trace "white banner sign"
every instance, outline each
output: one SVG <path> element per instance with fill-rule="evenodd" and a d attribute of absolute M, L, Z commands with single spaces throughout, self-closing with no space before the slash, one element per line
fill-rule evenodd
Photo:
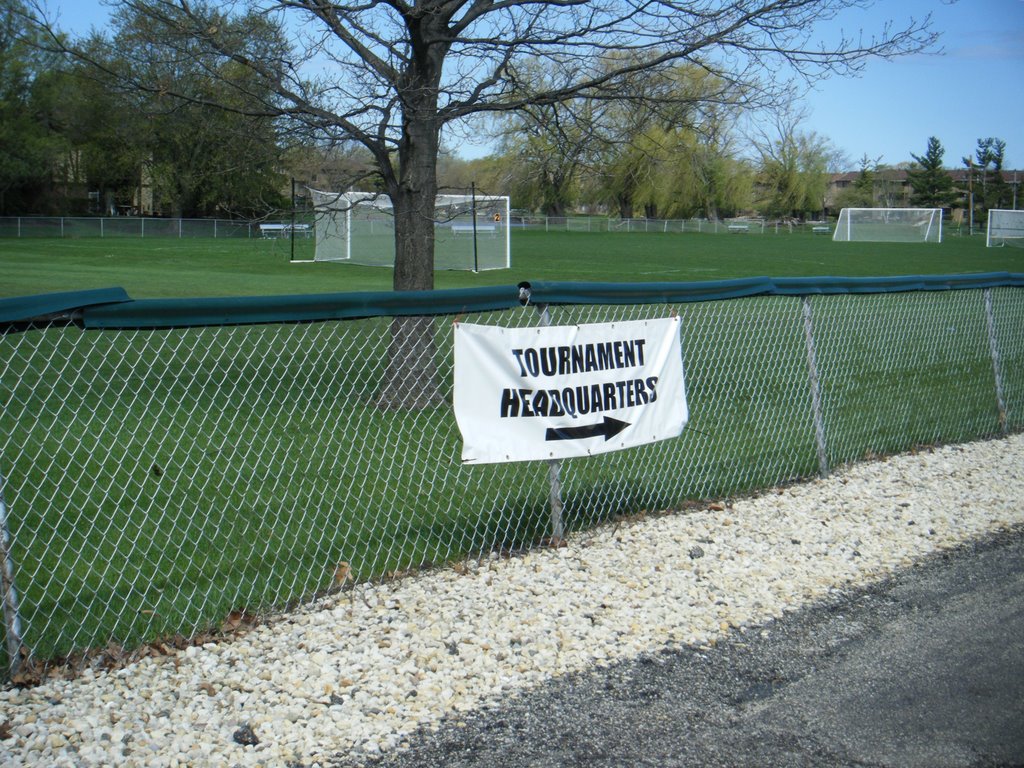
<path fill-rule="evenodd" d="M 553 459 L 586 456 L 618 450 L 678 436 L 688 420 L 678 318 L 587 325 L 511 328 L 456 323 L 454 333 L 454 411 L 464 442 L 462 456 L 463 463 L 490 463 Z"/>

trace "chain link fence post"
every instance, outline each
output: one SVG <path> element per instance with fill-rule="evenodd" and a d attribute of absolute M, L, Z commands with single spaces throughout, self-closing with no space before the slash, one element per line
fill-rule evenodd
<path fill-rule="evenodd" d="M 2 596 L 5 633 L 10 677 L 17 673 L 21 662 L 22 640 L 21 624 L 18 609 L 18 601 L 14 578 L 14 565 L 10 550 L 10 536 L 4 490 L 5 483 L 2 471 L 0 471 L 0 561 L 0 596 Z"/>
<path fill-rule="evenodd" d="M 814 337 L 812 308 L 809 295 L 801 298 L 803 313 L 803 321 L 807 354 L 809 384 L 811 396 L 815 441 L 820 476 L 823 478 L 829 476 L 829 468 L 826 438 L 822 409 L 818 370 Z"/>
<path fill-rule="evenodd" d="M 1008 431 L 1007 412 L 1003 384 L 1003 376 L 1000 352 L 996 332 L 992 298 L 992 289 L 987 287 L 984 291 L 984 301 L 988 339 L 992 361 L 995 384 L 995 390 L 998 412 L 999 432 L 1005 435 Z"/>

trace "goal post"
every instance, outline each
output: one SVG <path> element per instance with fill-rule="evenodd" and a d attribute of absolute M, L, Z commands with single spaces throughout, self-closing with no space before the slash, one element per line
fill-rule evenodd
<path fill-rule="evenodd" d="M 921 242 L 940 243 L 942 238 L 942 224 L 943 210 L 939 208 L 842 208 L 833 235 L 833 241 L 890 242 Z"/>
<path fill-rule="evenodd" d="M 338 261 L 364 265 L 393 267 L 395 257 L 393 205 L 387 194 L 367 192 L 327 192 L 310 189 L 315 211 L 315 261 Z M 435 270 L 468 270 L 477 271 L 510 268 L 510 200 L 508 196 L 443 194 L 436 197 L 434 210 Z"/>
<path fill-rule="evenodd" d="M 990 209 L 988 215 L 986 238 L 986 247 L 992 247 L 1011 246 L 1024 247 L 1024 210 Z"/>

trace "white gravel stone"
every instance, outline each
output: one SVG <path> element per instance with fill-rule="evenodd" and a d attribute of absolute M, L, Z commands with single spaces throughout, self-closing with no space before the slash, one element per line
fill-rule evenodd
<path fill-rule="evenodd" d="M 655 517 L 572 536 L 566 548 L 536 551 L 513 559 L 490 558 L 389 583 L 360 586 L 361 598 L 338 597 L 277 618 L 229 643 L 208 643 L 162 659 L 147 658 L 122 670 L 84 674 L 74 681 L 52 681 L 31 689 L 0 690 L 0 723 L 7 722 L 10 736 L 0 742 L 0 764 L 7 766 L 315 766 L 339 755 L 373 755 L 397 749 L 412 731 L 571 671 L 612 663 L 673 644 L 711 645 L 727 632 L 743 631 L 841 589 L 875 580 L 930 553 L 1024 521 L 1024 435 L 945 448 L 850 467 L 826 479 L 777 490 L 711 510 Z M 243 724 L 252 728 L 260 743 L 242 746 L 232 737 Z"/>

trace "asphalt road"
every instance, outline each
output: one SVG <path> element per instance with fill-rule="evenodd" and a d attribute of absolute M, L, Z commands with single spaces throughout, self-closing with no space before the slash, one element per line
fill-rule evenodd
<path fill-rule="evenodd" d="M 475 715 L 444 723 L 437 732 L 418 735 L 411 751 L 389 755 L 372 765 L 393 768 L 641 767 L 849 766 L 881 768 L 1024 768 L 1024 531 L 1018 530 L 935 557 L 888 580 L 735 635 L 711 649 L 676 648 L 597 672 L 569 677 Z"/>

